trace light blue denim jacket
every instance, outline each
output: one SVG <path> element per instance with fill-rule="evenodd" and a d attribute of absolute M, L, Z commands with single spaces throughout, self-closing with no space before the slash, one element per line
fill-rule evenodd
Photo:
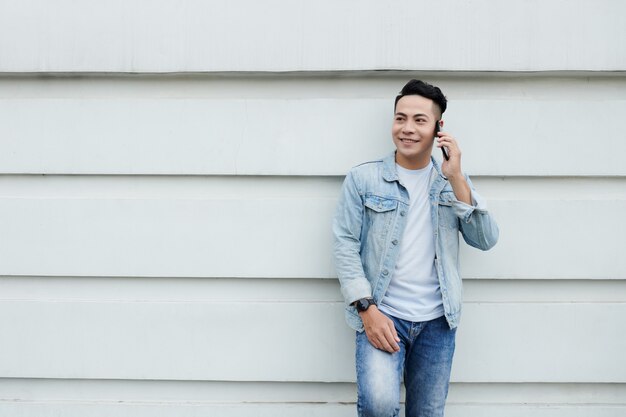
<path fill-rule="evenodd" d="M 333 223 L 335 265 L 346 306 L 346 319 L 349 326 L 358 331 L 363 331 L 363 324 L 352 303 L 360 298 L 371 297 L 379 305 L 393 276 L 399 251 L 399 243 L 406 225 L 410 196 L 397 175 L 394 152 L 383 159 L 364 163 L 351 169 L 344 181 Z M 468 245 L 487 251 L 497 243 L 499 231 L 495 221 L 486 209 L 481 197 L 474 190 L 470 180 L 466 177 L 471 189 L 473 206 L 458 201 L 449 182 L 443 175 L 437 162 L 433 159 L 434 167 L 430 181 L 429 200 L 432 206 L 431 215 L 435 240 L 436 266 L 446 318 L 451 328 L 457 327 L 460 317 L 462 301 L 462 282 L 459 270 L 459 231 Z"/>

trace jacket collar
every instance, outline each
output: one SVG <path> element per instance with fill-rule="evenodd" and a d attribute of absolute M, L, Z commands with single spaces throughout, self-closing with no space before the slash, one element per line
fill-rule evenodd
<path fill-rule="evenodd" d="M 399 181 L 399 178 L 396 167 L 395 154 L 395 150 L 383 158 L 383 171 L 382 175 L 384 180 L 389 181 L 387 182 Z M 448 180 L 443 174 L 440 167 L 439 163 L 431 156 L 431 160 L 436 171 L 438 176 L 444 180 Z"/>

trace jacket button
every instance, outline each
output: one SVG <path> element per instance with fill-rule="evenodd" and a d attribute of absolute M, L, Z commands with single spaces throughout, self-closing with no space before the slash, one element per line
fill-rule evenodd
<path fill-rule="evenodd" d="M 406 213 L 405 211 L 401 211 L 400 214 L 400 215 L 404 217 Z"/>
<path fill-rule="evenodd" d="M 395 238 L 392 242 L 393 245 L 397 245 L 398 244 L 398 240 L 396 239 Z"/>
<path fill-rule="evenodd" d="M 388 270 L 386 269 L 385 268 L 382 272 L 382 274 L 386 276 L 387 274 L 388 276 Z"/>

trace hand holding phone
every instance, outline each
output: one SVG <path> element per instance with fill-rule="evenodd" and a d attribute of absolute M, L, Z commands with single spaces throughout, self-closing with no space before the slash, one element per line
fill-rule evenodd
<path fill-rule="evenodd" d="M 438 133 L 440 132 L 440 120 L 438 120 L 437 122 L 436 120 L 435 131 L 435 139 L 439 138 L 438 137 Z M 443 145 L 441 148 L 443 155 L 443 156 L 446 161 L 449 160 L 449 155 L 446 148 Z"/>

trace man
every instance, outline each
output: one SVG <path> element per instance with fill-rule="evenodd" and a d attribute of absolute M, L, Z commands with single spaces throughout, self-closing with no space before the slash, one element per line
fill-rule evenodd
<path fill-rule="evenodd" d="M 345 179 L 333 224 L 335 261 L 342 292 L 346 302 L 346 321 L 356 332 L 357 409 L 359 416 L 397 417 L 400 407 L 400 386 L 403 379 L 406 389 L 406 416 L 432 417 L 443 416 L 455 343 L 455 334 L 461 311 L 462 283 L 458 268 L 459 231 L 469 245 L 484 250 L 492 248 L 498 239 L 498 228 L 470 181 L 461 171 L 461 152 L 454 136 L 440 130 L 444 123 L 441 118 L 447 107 L 447 100 L 439 88 L 418 80 L 410 80 L 396 98 L 392 135 L 396 151 L 382 159 L 364 163 L 353 168 Z M 434 144 L 448 152 L 441 166 L 431 157 Z"/>

